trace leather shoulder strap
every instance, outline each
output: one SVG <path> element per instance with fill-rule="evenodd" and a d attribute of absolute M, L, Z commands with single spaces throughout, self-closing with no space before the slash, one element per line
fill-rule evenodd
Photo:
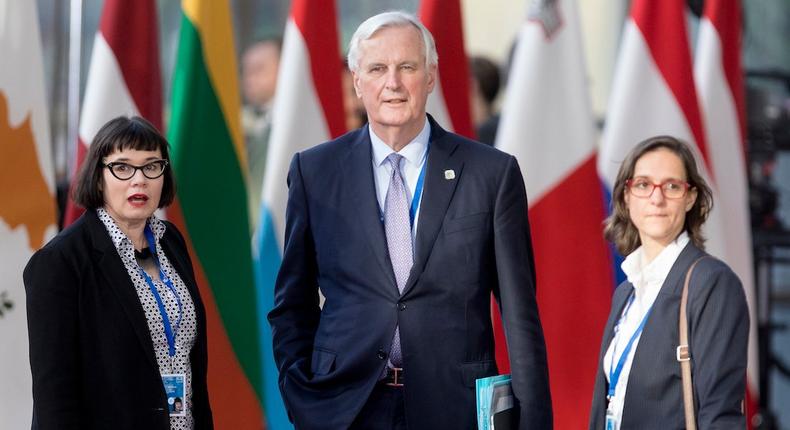
<path fill-rule="evenodd" d="M 676 356 L 681 366 L 685 420 L 687 430 L 696 430 L 695 408 L 693 394 L 693 385 L 691 369 L 691 351 L 689 346 L 688 333 L 687 307 L 688 297 L 688 291 L 690 280 L 693 270 L 699 261 L 707 256 L 703 256 L 694 261 L 687 271 L 683 286 L 679 311 L 679 345 L 676 351 Z"/>

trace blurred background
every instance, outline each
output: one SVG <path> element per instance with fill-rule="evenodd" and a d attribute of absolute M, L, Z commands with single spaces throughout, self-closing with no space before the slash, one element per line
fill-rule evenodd
<path fill-rule="evenodd" d="M 753 260 L 753 319 L 757 324 L 757 358 L 754 403 L 760 407 L 749 424 L 756 429 L 790 429 L 790 301 L 790 39 L 790 2 L 786 0 L 752 0 L 728 3 L 741 10 L 740 56 L 744 101 L 742 108 L 745 174 L 751 241 L 742 245 Z M 297 2 L 282 0 L 229 0 L 230 28 L 238 85 L 233 84 L 239 103 L 238 122 L 244 135 L 246 154 L 239 156 L 246 179 L 253 266 L 262 266 L 267 222 L 272 222 L 274 236 L 278 235 L 281 214 L 266 215 L 267 175 L 274 175 L 273 164 L 296 151 L 273 151 L 272 111 L 278 108 L 276 89 L 285 87 L 280 60 L 289 45 L 287 24 Z M 43 94 L 48 113 L 48 141 L 43 144 L 52 156 L 44 174 L 56 191 L 58 228 L 64 224 L 70 180 L 78 162 L 78 134 L 94 47 L 105 4 L 103 0 L 36 0 L 43 74 Z M 460 5 L 463 69 L 468 75 L 468 115 L 473 136 L 510 152 L 508 144 L 496 139 L 497 125 L 510 96 L 515 41 L 532 9 L 563 2 L 511 0 L 436 1 L 436 15 Z M 578 94 L 579 104 L 589 100 L 595 144 L 601 145 L 613 91 L 624 30 L 635 1 L 609 0 L 605 1 L 580 1 L 572 8 L 563 3 L 559 12 L 578 11 L 578 21 L 566 17 L 560 25 L 577 24 L 584 60 L 580 61 L 586 94 Z M 19 274 L 26 258 L 16 257 L 14 264 L 0 265 L 0 397 L 0 428 L 26 428 L 29 424 L 29 382 L 19 372 L 18 362 L 26 360 L 24 329 L 24 297 Z M 173 111 L 174 72 L 178 68 L 180 31 L 185 18 L 180 1 L 156 0 L 155 4 L 159 57 L 163 126 L 166 131 Z M 428 14 L 419 0 L 337 0 L 333 7 L 336 17 L 322 16 L 311 24 L 298 24 L 307 39 L 306 25 L 337 26 L 337 67 L 341 66 L 352 31 L 367 17 L 391 9 Z M 267 298 L 257 297 L 259 350 L 261 383 L 251 381 L 261 410 L 243 428 L 280 428 L 275 419 L 276 395 L 267 390 L 266 326 L 261 320 Z M 365 123 L 364 113 L 353 94 L 349 75 L 341 70 L 343 125 L 338 127 L 348 131 Z M 691 56 L 695 56 L 706 0 L 689 0 L 683 4 Z M 0 1 L 0 14 L 9 14 L 19 0 Z M 16 60 L 1 51 L 0 68 L 11 68 Z M 0 151 L 3 166 L 15 163 L 13 151 Z M 524 171 L 531 200 L 542 193 L 531 188 L 530 170 Z M 1 188 L 3 201 L 19 198 L 12 188 Z M 219 428 L 235 428 L 232 420 L 222 421 L 223 410 L 218 411 Z M 256 275 L 258 296 L 268 273 L 264 270 Z M 0 39 L 7 36 L 7 18 L 0 17 Z M 584 416 L 575 422 L 583 422 L 590 403 L 573 406 Z M 444 54 L 439 35 L 440 63 L 456 54 Z M 233 311 L 218 304 L 220 315 L 226 319 Z M 0 228 L 0 234 L 14 230 L 15 224 L 7 221 L 11 228 Z M 248 378 L 250 364 L 239 358 Z M 124 7 L 133 8 L 136 2 L 122 2 Z M 49 228 L 46 237 L 51 237 L 58 229 Z M 220 380 L 223 369 L 212 369 Z M 548 41 L 553 37 L 543 21 Z M 16 181 L 21 179 L 5 176 L 2 181 Z M 278 177 L 279 187 L 284 188 L 284 177 Z M 23 322 L 12 327 L 13 317 Z M 551 152 L 553 142 L 543 142 Z M 709 140 L 708 151 L 717 150 Z M 429 27 L 435 33 L 444 26 Z M 444 86 L 445 95 L 455 89 Z M 304 142 L 307 147 L 320 141 Z M 717 178 L 730 173 L 716 172 Z M 453 121 L 456 131 L 463 128 Z"/>

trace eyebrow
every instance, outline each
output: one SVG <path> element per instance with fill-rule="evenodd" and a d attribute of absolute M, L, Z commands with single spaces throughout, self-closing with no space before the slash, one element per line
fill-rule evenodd
<path fill-rule="evenodd" d="M 388 67 L 390 63 L 383 61 L 374 61 L 364 65 L 365 68 L 369 68 L 377 66 L 383 66 Z M 401 61 L 395 64 L 395 67 L 399 67 L 405 65 L 412 65 L 416 66 L 420 64 L 420 61 L 416 61 L 406 60 L 405 61 Z"/>
<path fill-rule="evenodd" d="M 662 182 L 670 180 L 679 181 L 683 182 L 688 180 L 686 179 L 670 176 L 671 177 L 666 177 L 658 181 L 658 182 Z M 634 174 L 633 177 L 634 179 L 641 178 L 647 179 L 652 181 L 655 179 L 651 176 L 645 175 L 640 175 Z"/>
<path fill-rule="evenodd" d="M 111 161 L 114 162 L 127 162 L 131 161 L 131 159 L 127 157 L 122 157 Z M 154 161 L 163 160 L 161 157 L 148 157 L 143 161 Z"/>

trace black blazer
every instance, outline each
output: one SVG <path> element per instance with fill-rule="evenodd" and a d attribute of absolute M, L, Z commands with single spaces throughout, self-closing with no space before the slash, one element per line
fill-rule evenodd
<path fill-rule="evenodd" d="M 298 429 L 347 429 L 365 403 L 387 363 L 395 328 L 399 323 L 404 365 L 406 416 L 410 430 L 476 429 L 474 380 L 497 374 L 489 300 L 493 291 L 503 311 L 516 397 L 520 403 L 521 428 L 548 429 L 552 424 L 545 346 L 536 303 L 534 269 L 524 183 L 515 158 L 495 149 L 444 131 L 430 117 L 431 133 L 424 188 L 416 236 L 414 264 L 403 294 L 399 294 L 389 258 L 374 184 L 370 138 L 367 126 L 295 155 L 290 168 L 284 256 L 275 289 L 275 306 L 268 316 L 273 330 L 274 355 L 280 372 L 280 385 L 287 410 Z M 318 287 L 326 298 L 323 309 L 319 308 Z"/>
<path fill-rule="evenodd" d="M 145 316 L 133 284 L 104 225 L 92 209 L 32 256 L 24 271 L 33 389 L 33 429 L 170 429 L 167 402 Z M 207 359 L 205 314 L 183 238 L 172 223 L 166 223 L 167 229 L 160 242 L 165 253 L 191 293 L 197 317 L 197 339 L 190 356 L 192 368 L 193 412 L 196 429 L 213 429 L 206 384 Z"/>
<path fill-rule="evenodd" d="M 698 429 L 745 429 L 746 423 L 741 407 L 745 394 L 749 316 L 743 288 L 740 281 L 727 265 L 719 260 L 710 257 L 701 260 L 695 268 L 690 281 L 687 313 L 692 361 L 692 371 Z M 682 289 L 688 267 L 706 253 L 689 243 L 680 254 L 661 288 L 636 349 L 628 381 L 621 426 L 621 430 L 669 430 L 685 428 L 680 362 L 675 358 L 678 344 L 678 316 Z M 611 311 L 604 332 L 597 371 L 589 429 L 604 429 L 608 385 L 602 367 L 603 357 L 613 337 L 613 327 L 634 287 L 626 281 L 619 286 L 614 294 Z"/>

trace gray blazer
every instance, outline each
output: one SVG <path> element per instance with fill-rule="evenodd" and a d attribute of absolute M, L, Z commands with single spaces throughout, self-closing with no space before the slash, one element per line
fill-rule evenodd
<path fill-rule="evenodd" d="M 725 263 L 711 257 L 701 260 L 694 270 L 689 284 L 688 318 L 697 424 L 699 429 L 745 429 L 746 423 L 741 408 L 745 393 L 749 318 L 744 292 L 740 280 Z M 621 426 L 621 430 L 680 429 L 685 428 L 680 365 L 675 356 L 678 343 L 678 315 L 684 278 L 691 264 L 706 253 L 689 243 L 680 254 L 662 286 L 636 349 L 628 382 Z M 611 311 L 605 327 L 599 358 L 589 426 L 591 430 L 604 429 L 608 385 L 602 367 L 602 360 L 613 336 L 613 328 L 634 288 L 626 280 L 614 292 Z"/>

